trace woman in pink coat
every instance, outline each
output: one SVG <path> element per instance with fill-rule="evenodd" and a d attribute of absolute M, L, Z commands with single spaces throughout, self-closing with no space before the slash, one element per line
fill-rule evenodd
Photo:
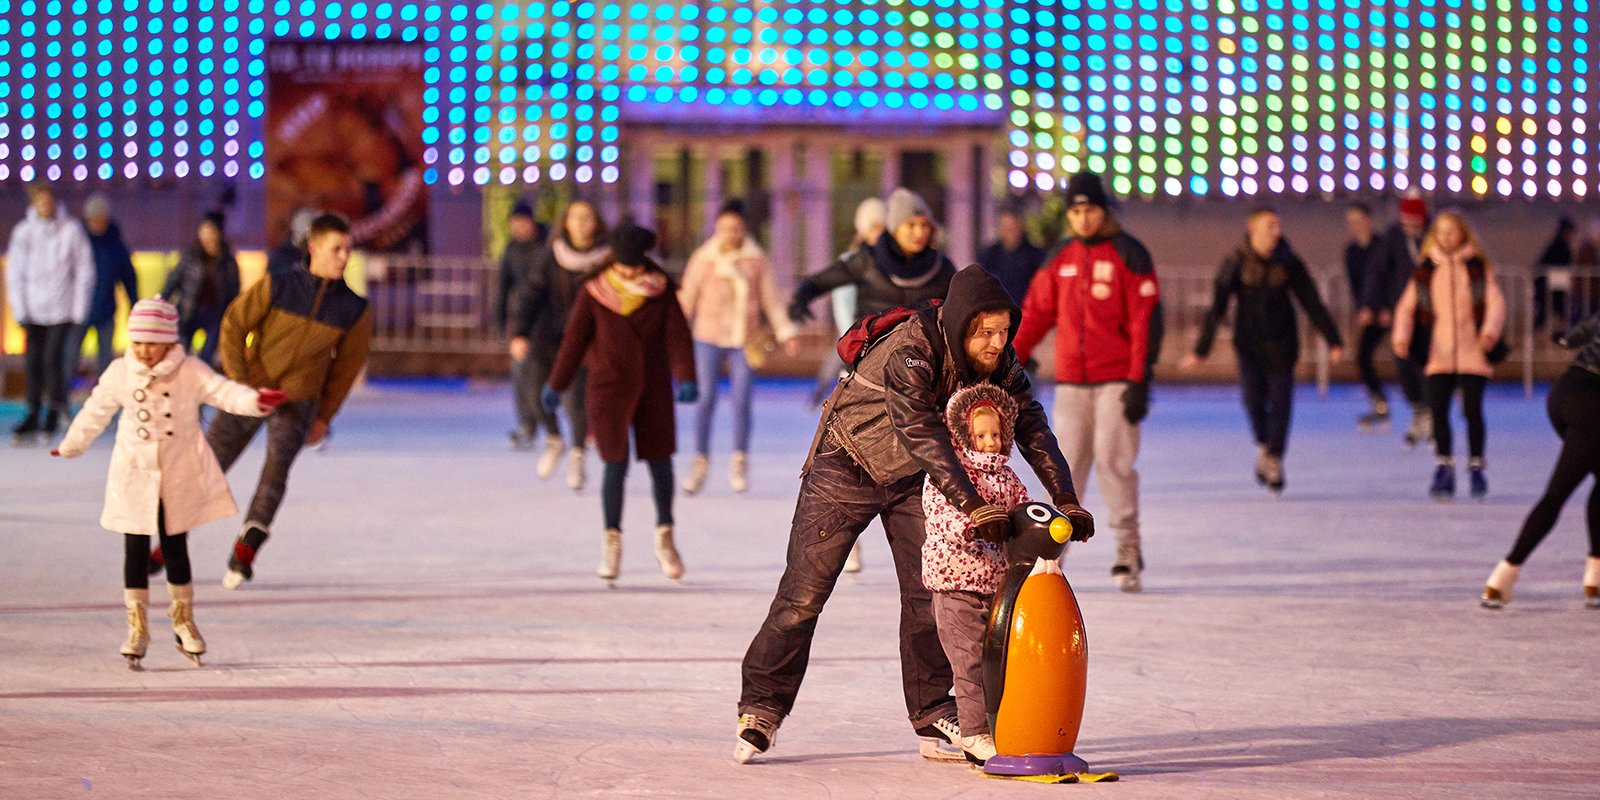
<path fill-rule="evenodd" d="M 1397 356 L 1425 363 L 1427 394 L 1432 410 L 1433 433 L 1439 462 L 1429 492 L 1435 499 L 1446 500 L 1456 493 L 1449 410 L 1454 393 L 1460 389 L 1467 426 L 1469 456 L 1468 469 L 1471 496 L 1481 500 L 1487 493 L 1484 456 L 1486 433 L 1482 399 L 1494 365 L 1506 356 L 1501 339 L 1506 317 L 1505 301 L 1492 267 L 1487 262 L 1477 238 L 1460 213 L 1445 211 L 1436 218 L 1420 250 L 1421 260 L 1395 309 L 1392 342 Z"/>

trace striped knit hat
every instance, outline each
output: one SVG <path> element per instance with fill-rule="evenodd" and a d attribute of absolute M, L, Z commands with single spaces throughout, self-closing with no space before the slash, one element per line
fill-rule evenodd
<path fill-rule="evenodd" d="M 128 322 L 128 331 L 129 341 L 139 343 L 176 343 L 179 339 L 179 316 L 174 306 L 158 297 L 153 297 L 137 301 L 130 312 Z"/>

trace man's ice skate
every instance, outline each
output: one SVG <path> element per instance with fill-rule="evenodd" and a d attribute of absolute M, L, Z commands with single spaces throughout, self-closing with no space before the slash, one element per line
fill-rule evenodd
<path fill-rule="evenodd" d="M 994 757 L 997 753 L 992 734 L 986 733 L 968 737 L 961 737 L 960 746 L 967 761 L 978 766 L 983 766 L 989 758 Z"/>
<path fill-rule="evenodd" d="M 243 533 L 236 541 L 228 563 L 228 569 L 221 584 L 225 589 L 234 590 L 253 579 L 253 562 L 260 548 L 269 535 L 265 527 L 255 523 L 247 523 Z"/>
<path fill-rule="evenodd" d="M 1429 496 L 1440 502 L 1445 502 L 1454 498 L 1456 488 L 1453 461 L 1443 460 L 1437 466 L 1433 476 L 1429 490 Z"/>
<path fill-rule="evenodd" d="M 580 491 L 584 486 L 586 481 L 585 468 L 585 448 L 581 446 L 572 447 L 568 455 L 568 469 L 567 486 L 574 491 Z"/>
<path fill-rule="evenodd" d="M 1503 560 L 1497 564 L 1487 581 L 1480 599 L 1480 606 L 1485 609 L 1498 610 L 1511 601 L 1513 588 L 1520 571 L 1520 567 Z"/>
<path fill-rule="evenodd" d="M 41 429 L 37 413 L 30 413 L 20 422 L 11 429 L 13 443 L 19 445 L 33 444 L 38 437 Z"/>
<path fill-rule="evenodd" d="M 1384 398 L 1375 397 L 1371 399 L 1371 409 L 1358 417 L 1358 427 L 1364 431 L 1372 431 L 1387 427 L 1389 420 L 1389 406 Z"/>
<path fill-rule="evenodd" d="M 172 600 L 169 612 L 173 627 L 177 649 L 197 667 L 202 665 L 200 656 L 206 652 L 205 644 L 193 620 L 193 584 L 178 585 L 168 584 Z"/>
<path fill-rule="evenodd" d="M 733 759 L 740 764 L 748 763 L 753 757 L 768 750 L 774 742 L 779 723 L 757 715 L 748 713 L 740 715 L 736 733 L 736 746 Z"/>
<path fill-rule="evenodd" d="M 915 730 L 920 739 L 919 752 L 926 760 L 945 762 L 965 762 L 967 757 L 961 748 L 959 726 L 954 710 L 943 716 Z"/>
<path fill-rule="evenodd" d="M 551 435 L 546 438 L 545 448 L 536 467 L 536 474 L 541 480 L 546 479 L 553 475 L 560 463 L 561 457 L 565 452 L 566 448 L 565 442 L 558 436 Z"/>
<path fill-rule="evenodd" d="M 736 451 L 731 455 L 729 467 L 729 478 L 731 488 L 737 493 L 745 493 L 748 488 L 748 457 L 746 453 L 741 451 Z"/>
<path fill-rule="evenodd" d="M 1488 490 L 1488 486 L 1484 464 L 1482 459 L 1470 459 L 1468 467 L 1469 486 L 1470 497 L 1480 502 L 1485 501 Z"/>
<path fill-rule="evenodd" d="M 689 470 L 682 484 L 683 491 L 688 495 L 695 495 L 702 489 L 707 479 L 709 471 L 709 460 L 706 454 L 697 454 L 692 461 Z"/>
<path fill-rule="evenodd" d="M 1583 582 L 1583 588 L 1586 608 L 1600 610 L 1600 557 L 1591 556 L 1587 558 Z"/>
<path fill-rule="evenodd" d="M 1137 545 L 1119 545 L 1116 562 L 1111 569 L 1111 574 L 1117 588 L 1122 592 L 1135 593 L 1142 591 L 1142 584 L 1140 578 L 1144 564 L 1141 554 Z"/>
<path fill-rule="evenodd" d="M 853 544 L 849 554 L 848 555 L 843 569 L 845 573 L 856 574 L 861 572 L 863 567 L 862 560 L 862 544 L 859 537 Z"/>
<path fill-rule="evenodd" d="M 1285 487 L 1285 476 L 1281 456 L 1268 453 L 1265 458 L 1260 476 L 1261 480 L 1274 495 L 1281 495 Z"/>
<path fill-rule="evenodd" d="M 597 575 L 607 582 L 608 587 L 613 588 L 620 571 L 620 562 L 622 555 L 622 532 L 618 529 L 607 529 L 604 533 L 602 545 L 602 561 L 597 570 Z"/>
<path fill-rule="evenodd" d="M 534 446 L 534 437 L 526 431 L 521 429 L 517 429 L 508 432 L 508 445 L 514 451 L 522 451 L 530 449 Z"/>
<path fill-rule="evenodd" d="M 675 547 L 673 526 L 669 524 L 657 526 L 655 533 L 655 545 L 656 555 L 664 575 L 671 580 L 681 580 L 684 573 L 684 568 L 678 552 Z"/>
<path fill-rule="evenodd" d="M 126 658 L 129 670 L 142 671 L 141 661 L 147 650 L 149 635 L 147 619 L 148 590 L 140 589 L 124 589 L 125 603 L 127 609 L 128 637 L 118 652 Z"/>
<path fill-rule="evenodd" d="M 1267 475 L 1267 464 L 1269 457 L 1265 444 L 1258 444 L 1258 456 L 1255 465 L 1255 478 L 1258 484 L 1265 486 L 1268 482 Z"/>

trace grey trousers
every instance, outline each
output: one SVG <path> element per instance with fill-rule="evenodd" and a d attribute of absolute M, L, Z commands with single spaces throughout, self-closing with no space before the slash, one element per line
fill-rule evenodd
<path fill-rule="evenodd" d="M 966 591 L 933 591 L 932 596 L 933 611 L 941 644 L 951 666 L 961 736 L 967 737 L 990 733 L 983 682 L 982 657 L 982 643 L 994 596 Z"/>
<path fill-rule="evenodd" d="M 1109 524 L 1115 533 L 1117 545 L 1116 564 L 1131 567 L 1136 565 L 1140 550 L 1139 505 L 1139 475 L 1134 465 L 1140 448 L 1140 427 L 1128 422 L 1123 412 L 1123 396 L 1129 384 L 1121 382 L 1091 385 L 1057 383 L 1051 425 L 1063 453 L 1071 467 L 1082 497 L 1086 494 L 1090 473 L 1098 469 L 1097 488 L 1109 510 Z"/>
<path fill-rule="evenodd" d="M 270 532 L 271 526 L 285 493 L 290 467 L 305 444 L 316 410 L 315 399 L 282 404 L 270 416 L 263 418 L 238 416 L 219 411 L 207 432 L 207 441 L 225 473 L 237 459 L 263 424 L 268 428 L 267 453 L 253 498 L 245 516 L 245 525 L 255 523 Z"/>

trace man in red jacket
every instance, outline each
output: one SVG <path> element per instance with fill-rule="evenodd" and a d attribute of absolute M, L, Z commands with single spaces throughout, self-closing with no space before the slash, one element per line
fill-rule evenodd
<path fill-rule="evenodd" d="M 1120 230 L 1099 175 L 1081 172 L 1068 182 L 1067 238 L 1058 244 L 1029 284 L 1015 346 L 1019 358 L 1025 361 L 1045 334 L 1055 327 L 1055 398 L 1051 424 L 1062 450 L 1085 487 L 1090 469 L 1099 467 L 1098 487 L 1108 507 L 1118 546 L 1111 573 L 1119 590 L 1139 592 L 1142 562 L 1138 516 L 1138 474 L 1134 465 L 1140 444 L 1140 424 L 1148 412 L 1150 370 L 1157 356 L 1162 330 L 1159 289 L 1150 255 L 1139 241 Z"/>

